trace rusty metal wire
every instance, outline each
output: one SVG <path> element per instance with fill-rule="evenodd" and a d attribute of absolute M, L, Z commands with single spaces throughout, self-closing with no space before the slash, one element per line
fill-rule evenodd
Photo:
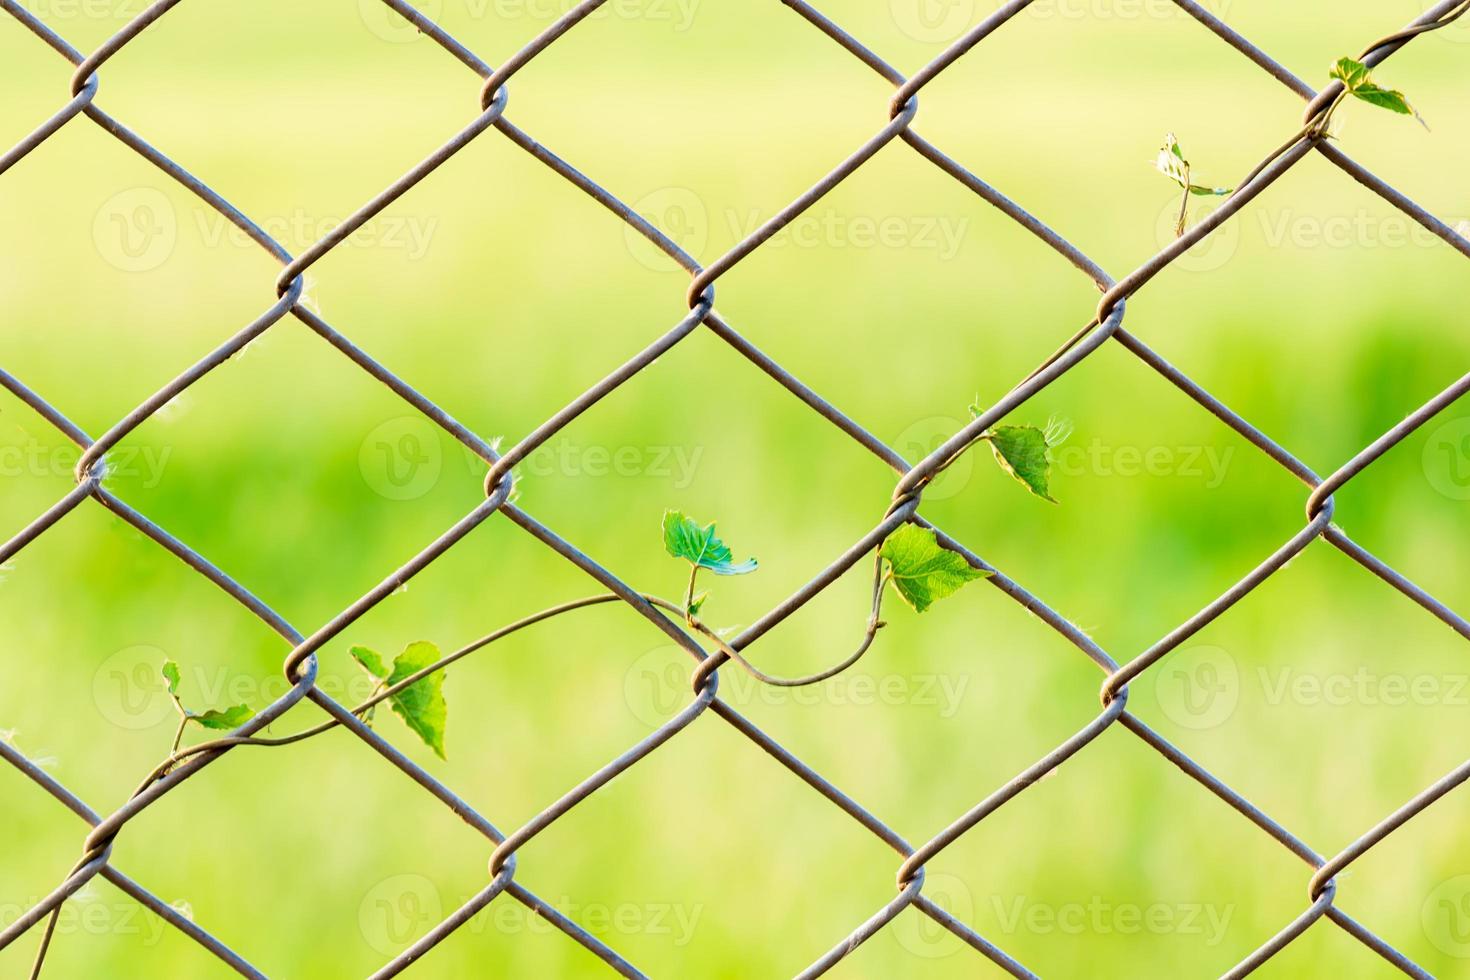
<path fill-rule="evenodd" d="M 1340 82 L 1316 91 L 1193 0 L 1173 0 L 1191 16 L 1306 102 L 1303 129 L 1263 162 L 1224 204 L 1130 274 L 1116 281 L 1067 240 L 924 138 L 914 128 L 920 90 L 1033 2 L 1010 0 L 908 78 L 804 0 L 782 0 L 788 8 L 894 86 L 886 124 L 833 170 L 726 253 L 704 266 L 621 200 L 520 129 L 505 115 L 511 77 L 605 2 L 584 0 L 496 69 L 491 67 L 404 0 L 382 1 L 481 79 L 478 116 L 300 256 L 293 256 L 230 201 L 99 107 L 100 71 L 109 60 L 181 0 L 158 0 L 87 56 L 14 0 L 0 0 L 0 9 L 75 66 L 67 103 L 0 158 L 0 176 L 83 115 L 193 193 L 281 262 L 272 304 L 94 440 L 33 389 L 0 369 L 0 383 L 81 449 L 74 489 L 0 546 L 0 562 L 10 559 L 89 498 L 108 509 L 228 594 L 286 640 L 289 690 L 234 734 L 155 773 L 128 802 L 104 816 L 2 740 L 0 757 L 90 825 L 80 862 L 58 887 L 0 933 L 1 950 L 50 917 L 68 898 L 100 874 L 245 977 L 264 976 L 249 961 L 111 864 L 112 843 L 136 815 L 308 700 L 488 839 L 492 847 L 484 888 L 372 976 L 395 976 L 503 894 L 534 911 L 621 976 L 643 977 L 636 967 L 528 888 L 519 875 L 516 856 L 521 847 L 709 710 L 897 853 L 896 895 L 798 974 L 819 976 L 912 906 L 1014 977 L 1034 974 L 924 894 L 925 870 L 946 848 L 1116 724 L 1124 727 L 1309 866 L 1304 911 L 1223 976 L 1247 976 L 1324 917 L 1408 976 L 1430 976 L 1336 903 L 1336 880 L 1355 860 L 1470 777 L 1468 761 L 1379 821 L 1338 853 L 1324 856 L 1127 711 L 1128 684 L 1237 603 L 1320 537 L 1468 640 L 1470 623 L 1349 538 L 1332 522 L 1335 492 L 1470 389 L 1469 373 L 1323 478 L 1124 329 L 1126 301 L 1181 255 L 1220 227 L 1313 151 L 1470 259 L 1470 242 L 1326 140 L 1320 122 L 1342 94 Z M 903 521 L 930 526 L 918 512 L 926 485 L 976 437 L 1109 342 L 1122 346 L 1307 486 L 1305 526 L 1237 583 L 1143 652 L 1122 664 L 1025 588 L 937 527 L 939 541 L 993 575 L 988 581 L 1069 641 L 1103 671 L 1101 710 L 1071 737 L 917 847 L 745 718 L 718 695 L 719 670 L 867 556 Z M 415 390 L 302 303 L 303 276 L 311 266 L 472 141 L 493 128 L 617 215 L 692 274 L 686 311 L 673 326 L 502 454 Z M 908 462 L 746 340 L 713 307 L 717 280 L 888 145 L 899 140 L 1039 238 L 1093 282 L 1103 296 L 1091 321 L 1018 386 L 922 460 Z M 722 648 L 706 651 L 667 605 L 646 597 L 512 502 L 512 468 L 576 418 L 702 326 L 887 465 L 899 477 L 884 519 L 804 586 Z M 316 687 L 317 650 L 497 512 L 582 570 L 611 594 L 575 604 L 621 600 L 688 652 L 695 663 L 688 706 L 509 834 Z M 289 314 L 476 454 L 486 465 L 485 500 L 378 585 L 309 635 L 303 634 L 220 568 L 110 492 L 102 482 L 106 454 L 159 409 Z M 1418 20 L 1366 48 L 1362 60 L 1373 66 L 1470 8 L 1464 0 L 1443 0 Z"/>

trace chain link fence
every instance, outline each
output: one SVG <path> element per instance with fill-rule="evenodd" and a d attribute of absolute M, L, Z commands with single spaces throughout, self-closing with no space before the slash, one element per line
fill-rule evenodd
<path fill-rule="evenodd" d="M 1470 389 L 1469 373 L 1324 478 L 1146 346 L 1124 327 L 1126 301 L 1190 249 L 1212 234 L 1305 157 L 1315 152 L 1469 259 L 1470 241 L 1329 143 L 1319 126 L 1343 90 L 1338 82 L 1319 93 L 1194 0 L 1172 2 L 1307 103 L 1304 125 L 1217 209 L 1137 269 L 1116 281 L 1067 240 L 915 131 L 919 92 L 1032 2 L 1010 0 L 907 78 L 805 0 L 782 0 L 794 13 L 894 86 L 885 125 L 812 187 L 728 251 L 705 266 L 608 190 L 514 125 L 506 114 L 510 78 L 605 2 L 581 2 L 499 67 L 492 67 L 404 0 L 381 2 L 480 78 L 480 111 L 463 129 L 301 254 L 293 255 L 224 197 L 99 106 L 100 69 L 180 0 L 155 1 L 91 54 L 83 54 L 16 0 L 0 0 L 9 17 L 74 65 L 69 102 L 0 159 L 0 176 L 81 116 L 93 122 L 193 193 L 277 260 L 276 299 L 264 312 L 94 439 L 23 381 L 0 370 L 0 383 L 74 443 L 80 451 L 75 488 L 0 547 L 0 562 L 8 561 L 89 498 L 106 508 L 233 597 L 289 644 L 283 667 L 291 688 L 230 737 L 153 774 L 127 803 L 106 814 L 95 809 L 2 739 L 0 756 L 89 825 L 80 862 L 58 887 L 0 932 L 1 950 L 39 926 L 39 971 L 56 910 L 94 877 L 102 876 L 245 977 L 265 976 L 243 956 L 111 863 L 112 843 L 141 812 L 205 770 L 303 702 L 312 702 L 486 838 L 493 847 L 485 887 L 373 975 L 396 976 L 494 901 L 519 902 L 623 977 L 643 977 L 636 966 L 529 888 L 516 860 L 524 845 L 707 712 L 716 715 L 896 853 L 896 895 L 814 959 L 799 977 L 820 976 L 902 914 L 927 916 L 1014 977 L 1033 973 L 924 893 L 926 870 L 949 846 L 1116 724 L 1129 731 L 1306 864 L 1304 910 L 1224 975 L 1245 977 L 1323 918 L 1408 976 L 1430 975 L 1343 909 L 1336 899 L 1336 879 L 1364 854 L 1470 777 L 1470 761 L 1450 772 L 1334 854 L 1322 854 L 1128 712 L 1128 684 L 1237 603 L 1320 537 L 1468 640 L 1470 623 L 1349 538 L 1333 523 L 1334 493 Z M 1038 597 L 937 527 L 938 541 L 994 575 L 988 580 L 1092 660 L 1103 673 L 1100 711 L 1072 736 L 926 841 L 912 843 L 720 699 L 718 669 L 845 574 L 906 520 L 932 527 L 918 512 L 926 484 L 982 433 L 1109 342 L 1124 348 L 1302 482 L 1307 488 L 1305 525 L 1239 582 L 1133 659 L 1120 663 Z M 687 315 L 503 453 L 371 357 L 303 302 L 304 276 L 311 267 L 473 140 L 494 129 L 601 204 L 691 273 Z M 922 460 L 907 461 L 739 334 L 713 307 L 717 280 L 894 141 L 903 143 L 1046 243 L 1103 294 L 1094 318 L 1033 374 Z M 512 498 L 512 468 L 701 326 L 894 470 L 898 483 L 883 520 L 793 595 L 729 642 L 731 650 L 706 651 L 678 620 L 526 512 Z M 686 650 L 695 663 L 688 706 L 519 827 L 507 832 L 369 728 L 359 716 L 316 686 L 317 651 L 485 521 L 499 514 L 572 563 Z M 204 556 L 111 493 L 103 483 L 107 453 L 175 397 L 288 316 L 294 317 L 485 462 L 485 500 L 332 620 L 305 635 Z M 1366 47 L 1362 60 L 1371 67 L 1466 12 L 1470 2 L 1443 0 L 1411 25 Z"/>

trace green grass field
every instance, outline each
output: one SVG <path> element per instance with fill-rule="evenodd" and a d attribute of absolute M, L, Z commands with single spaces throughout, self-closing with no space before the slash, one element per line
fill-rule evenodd
<path fill-rule="evenodd" d="M 486 133 L 312 270 L 312 299 L 331 324 L 478 433 L 513 443 L 684 315 L 687 278 L 595 202 L 495 132 Z M 1098 295 L 1084 274 L 898 141 L 718 283 L 718 308 L 744 336 L 905 456 L 921 457 L 1016 383 L 1092 314 Z M 125 439 L 108 485 L 310 634 L 483 500 L 484 465 L 290 317 Z M 1128 303 L 1127 329 L 1324 475 L 1466 371 L 1465 259 L 1314 155 Z M 1470 755 L 1470 663 L 1463 639 L 1321 541 L 1131 686 L 1130 710 L 1322 853 L 1333 854 Z M 890 86 L 779 3 L 622 0 L 557 42 L 513 79 L 507 117 L 711 262 L 885 124 Z M 1304 526 L 1305 487 L 1115 343 L 1015 412 L 1015 421 L 1072 420 L 1048 504 L 1023 492 L 976 448 L 932 487 L 921 509 L 1125 662 L 1216 597 Z M 893 896 L 897 857 L 720 719 L 707 715 L 523 848 L 516 876 L 653 977 L 769 977 L 795 974 Z M 1121 277 L 1167 244 L 1175 193 L 1150 165 L 1164 132 L 1175 130 L 1203 179 L 1235 181 L 1300 125 L 1301 100 L 1168 3 L 1050 0 L 1019 16 L 924 90 L 915 128 Z M 1044 977 L 1218 976 L 1306 909 L 1310 868 L 1118 726 L 935 859 L 925 892 Z M 370 1 L 311 4 L 185 0 L 105 66 L 97 102 L 299 252 L 476 116 L 478 79 Z M 677 597 L 685 582 L 658 535 L 667 507 L 711 521 L 759 573 L 715 582 L 704 616 L 721 627 L 750 624 L 808 580 L 883 516 L 894 474 L 711 333 L 699 331 L 566 429 L 521 467 L 521 506 L 634 587 Z M 113 861 L 274 977 L 367 975 L 486 884 L 487 841 L 340 729 L 296 747 L 234 751 L 126 826 Z M 0 178 L 0 364 L 95 436 L 273 303 L 276 264 L 183 189 L 83 117 Z M 112 812 L 168 749 L 174 724 L 154 672 L 174 658 L 193 704 L 263 706 L 281 693 L 286 643 L 210 583 L 90 500 L 16 556 L 0 584 L 0 731 L 101 813 Z M 804 693 L 769 691 L 727 668 L 721 690 L 740 711 L 915 844 L 928 838 L 1098 715 L 1099 669 L 1001 591 L 979 583 L 922 617 L 892 602 L 876 647 L 855 671 Z M 606 605 L 524 632 L 449 669 L 447 762 L 384 711 L 378 731 L 508 832 L 682 708 L 690 662 L 630 609 Z M 345 702 L 367 694 L 347 647 L 459 646 L 509 620 L 600 588 L 578 569 L 497 515 L 321 651 L 320 683 Z M 1470 407 L 1454 405 L 1338 494 L 1338 524 L 1455 610 L 1470 610 Z M 1340 877 L 1339 906 L 1438 976 L 1470 970 L 1470 793 L 1435 805 Z M 1417 41 L 1379 71 L 1413 98 L 1434 130 L 1357 103 L 1342 109 L 1341 147 L 1452 225 L 1468 217 L 1470 27 Z M 209 955 L 99 879 L 66 907 L 46 976 L 227 976 Z M 1226 20 L 1316 87 L 1333 61 L 1423 12 L 1419 2 L 1232 1 Z M 15 771 L 0 766 L 0 926 L 57 886 L 79 854 L 87 826 Z M 608 974 L 590 954 L 502 897 L 408 975 L 576 977 Z M 75 452 L 34 411 L 0 395 L 0 537 L 11 536 L 71 489 Z M 992 3 L 828 0 L 820 8 L 907 74 L 927 62 Z M 848 652 L 867 616 L 866 561 L 750 650 L 777 673 L 814 671 Z M 71 66 L 10 18 L 0 14 L 0 144 L 15 143 L 67 100 Z M 969 977 L 1000 972 L 911 910 L 837 967 L 835 977 Z M 439 22 L 493 65 L 544 30 L 564 8 L 531 0 L 441 0 Z M 1399 975 L 1339 929 L 1323 921 L 1257 974 L 1283 978 Z M 137 0 L 26 0 L 76 47 L 89 52 L 141 9 Z M 36 930 L 0 954 L 0 976 L 26 974 Z M 283 735 L 322 720 L 308 704 L 271 727 Z"/>

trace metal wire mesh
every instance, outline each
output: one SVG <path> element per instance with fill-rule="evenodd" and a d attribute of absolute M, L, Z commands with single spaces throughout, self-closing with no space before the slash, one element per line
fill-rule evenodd
<path fill-rule="evenodd" d="M 1308 125 L 1215 211 L 1133 272 L 1116 281 L 1065 239 L 914 131 L 920 90 L 1032 2 L 1011 0 L 908 78 L 804 0 L 782 0 L 788 8 L 894 86 L 887 124 L 817 183 L 726 253 L 705 266 L 607 190 L 511 123 L 506 114 L 510 78 L 605 2 L 583 1 L 496 69 L 491 67 L 404 0 L 382 2 L 482 79 L 479 116 L 298 257 L 292 255 L 252 220 L 97 104 L 102 66 L 181 0 L 156 1 L 88 56 L 83 54 L 15 0 L 0 0 L 0 8 L 75 66 L 68 103 L 0 159 L 0 175 L 82 115 L 191 191 L 280 262 L 276 302 L 231 338 L 193 364 L 95 440 L 20 380 L 0 370 L 0 381 L 80 449 L 75 488 L 0 547 L 0 563 L 10 559 L 89 498 L 102 505 L 222 589 L 289 643 L 284 669 L 292 687 L 236 733 L 246 737 L 310 700 L 490 841 L 494 848 L 484 888 L 373 975 L 394 976 L 503 895 L 544 918 L 619 975 L 644 976 L 633 964 L 527 887 L 518 872 L 519 849 L 706 712 L 713 712 L 898 854 L 897 894 L 798 975 L 819 976 L 906 910 L 927 916 L 1004 970 L 1021 978 L 1033 973 L 924 894 L 925 870 L 945 849 L 1114 725 L 1124 727 L 1305 863 L 1309 869 L 1304 911 L 1224 975 L 1250 974 L 1324 917 L 1410 977 L 1430 976 L 1336 903 L 1336 876 L 1470 776 L 1470 761 L 1431 785 L 1336 854 L 1321 854 L 1128 712 L 1128 684 L 1245 597 L 1319 537 L 1469 640 L 1470 623 L 1360 546 L 1333 524 L 1334 493 L 1470 389 L 1468 373 L 1324 479 L 1124 329 L 1125 302 L 1190 248 L 1211 235 L 1311 152 L 1322 156 L 1469 259 L 1470 241 L 1365 169 Z M 928 840 L 915 846 L 719 698 L 719 669 L 729 657 L 705 651 L 675 620 L 510 500 L 513 467 L 665 352 L 703 326 L 895 471 L 898 483 L 884 519 L 802 588 L 730 642 L 741 652 L 835 581 L 907 520 L 931 527 L 918 513 L 926 483 L 984 431 L 1109 342 L 1122 346 L 1307 486 L 1306 525 L 1232 587 L 1135 658 L 1121 664 L 1039 598 L 936 527 L 940 542 L 994 575 L 988 581 L 1060 634 L 1104 671 L 1100 712 L 1072 736 Z M 470 142 L 493 128 L 607 208 L 690 272 L 689 312 L 667 331 L 502 454 L 399 378 L 302 303 L 304 273 Z M 1042 240 L 1094 283 L 1104 296 L 1091 323 L 1032 375 L 921 461 L 906 461 L 744 338 L 714 308 L 714 286 L 722 276 L 895 140 L 902 142 Z M 645 617 L 696 660 L 688 707 L 508 834 L 316 686 L 316 651 L 497 512 L 569 561 Z M 306 636 L 209 560 L 115 496 L 103 484 L 104 455 L 171 400 L 289 314 L 485 461 L 485 500 L 365 595 Z M 111 864 L 112 842 L 139 813 L 230 752 L 229 746 L 196 755 L 152 781 L 121 807 L 104 816 L 12 746 L 0 740 L 0 756 L 90 825 L 82 862 L 57 888 L 0 932 L 1 950 L 35 927 L 95 876 L 103 876 L 245 977 L 264 976 L 242 956 Z M 1305 101 L 1309 124 L 1342 92 L 1337 82 L 1320 94 L 1193 0 L 1173 0 L 1184 11 Z M 1363 60 L 1375 66 L 1427 30 L 1465 12 L 1464 0 L 1443 0 L 1407 28 L 1371 45 Z"/>

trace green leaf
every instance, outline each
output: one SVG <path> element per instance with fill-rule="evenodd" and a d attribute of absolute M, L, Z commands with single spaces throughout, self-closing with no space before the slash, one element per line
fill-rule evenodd
<path fill-rule="evenodd" d="M 172 695 L 177 695 L 181 679 L 180 669 L 177 663 L 171 660 L 166 660 L 161 668 L 161 674 L 166 680 L 168 692 Z"/>
<path fill-rule="evenodd" d="M 393 710 L 441 759 L 445 758 L 444 738 L 447 721 L 447 706 L 442 689 L 445 673 L 442 669 L 423 678 L 389 698 Z M 417 641 L 410 644 L 395 658 L 391 672 L 386 679 L 390 687 L 442 658 L 437 646 L 427 641 Z"/>
<path fill-rule="evenodd" d="M 1050 447 L 1044 430 L 1029 425 L 1015 426 L 995 426 L 984 436 L 990 443 L 994 455 L 999 465 L 1036 495 L 1052 503 L 1057 503 L 1049 493 Z"/>
<path fill-rule="evenodd" d="M 1366 102 L 1405 115 L 1417 115 L 1402 92 L 1384 89 L 1376 85 L 1365 85 L 1353 90 L 1351 94 Z"/>
<path fill-rule="evenodd" d="M 697 615 L 710 594 L 706 591 L 693 598 L 688 607 L 688 611 L 690 615 Z"/>
<path fill-rule="evenodd" d="M 351 656 L 372 676 L 381 679 L 387 677 L 388 670 L 379 654 L 368 648 L 361 646 L 353 646 L 349 651 Z"/>
<path fill-rule="evenodd" d="M 197 715 L 190 714 L 190 717 L 204 727 L 217 730 L 232 730 L 239 727 L 252 718 L 256 712 L 244 704 L 238 704 L 221 711 L 212 709 Z"/>
<path fill-rule="evenodd" d="M 1373 82 L 1370 69 L 1361 62 L 1350 58 L 1340 58 L 1333 67 L 1330 77 L 1343 83 L 1348 93 L 1369 104 L 1401 114 L 1412 115 L 1427 129 L 1427 124 L 1402 92 L 1385 88 Z"/>
<path fill-rule="evenodd" d="M 1332 78 L 1343 82 L 1345 86 L 1350 92 L 1370 80 L 1370 69 L 1360 61 L 1347 57 L 1342 57 L 1335 64 L 1330 74 Z"/>
<path fill-rule="evenodd" d="M 1174 133 L 1170 132 L 1166 136 L 1155 162 L 1155 168 L 1183 187 L 1190 186 L 1189 175 L 1190 165 L 1183 155 L 1182 150 Z"/>
<path fill-rule="evenodd" d="M 959 553 L 940 547 L 933 530 L 906 523 L 889 535 L 880 549 L 880 556 L 887 561 L 894 586 L 905 601 L 921 614 L 935 602 L 951 595 L 969 581 L 988 577 L 993 573 L 972 567 Z"/>
<path fill-rule="evenodd" d="M 716 574 L 728 576 L 745 574 L 754 571 L 759 565 L 754 557 L 740 563 L 734 563 L 731 549 L 716 535 L 714 522 L 701 529 L 698 523 L 679 512 L 670 510 L 665 512 L 663 520 L 664 547 L 671 556 L 685 559 L 698 568 L 708 569 Z"/>
<path fill-rule="evenodd" d="M 1191 168 L 1174 134 L 1168 133 L 1156 159 L 1154 167 L 1192 195 L 1201 196 L 1225 196 L 1233 193 L 1233 189 L 1208 186 L 1193 183 L 1191 179 Z"/>
<path fill-rule="evenodd" d="M 254 710 L 243 704 L 238 704 L 222 711 L 213 709 L 200 713 L 183 709 L 186 718 L 207 728 L 219 730 L 230 730 L 238 727 L 254 716 Z M 166 682 L 168 691 L 176 700 L 181 681 L 181 671 L 178 664 L 171 660 L 166 660 L 160 670 Z"/>

